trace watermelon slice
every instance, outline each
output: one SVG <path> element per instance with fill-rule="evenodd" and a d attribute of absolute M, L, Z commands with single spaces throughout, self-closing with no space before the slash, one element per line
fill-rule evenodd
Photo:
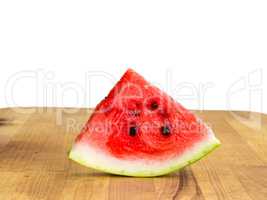
<path fill-rule="evenodd" d="M 110 173 L 129 176 L 139 176 L 144 177 L 164 175 L 184 167 L 198 160 L 213 150 L 220 144 L 219 140 L 215 137 L 211 129 L 192 113 L 186 109 L 161 90 L 147 82 L 143 77 L 129 68 L 119 81 L 109 93 L 107 97 L 100 102 L 79 135 L 77 137 L 68 157 L 84 166 Z"/>

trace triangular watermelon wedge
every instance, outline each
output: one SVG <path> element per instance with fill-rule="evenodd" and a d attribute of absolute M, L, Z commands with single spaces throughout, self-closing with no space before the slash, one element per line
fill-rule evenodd
<path fill-rule="evenodd" d="M 77 137 L 68 157 L 84 166 L 110 173 L 129 176 L 139 176 L 144 177 L 164 175 L 184 167 L 198 160 L 213 150 L 220 144 L 219 140 L 215 137 L 211 129 L 207 126 L 192 113 L 186 109 L 161 90 L 147 82 L 143 77 L 131 69 L 129 69 L 109 93 L 107 97 L 100 102 L 79 135 Z"/>

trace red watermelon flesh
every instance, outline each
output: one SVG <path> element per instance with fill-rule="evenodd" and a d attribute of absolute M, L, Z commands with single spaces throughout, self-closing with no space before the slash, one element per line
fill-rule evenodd
<path fill-rule="evenodd" d="M 164 92 L 152 85 L 136 72 L 131 69 L 129 69 L 109 93 L 107 97 L 100 102 L 77 138 L 69 156 L 73 160 L 85 166 L 111 173 L 132 176 L 154 176 L 166 174 L 183 167 L 201 158 L 218 146 L 220 143 L 216 138 L 210 128 L 208 127 L 192 113 L 174 100 Z"/>

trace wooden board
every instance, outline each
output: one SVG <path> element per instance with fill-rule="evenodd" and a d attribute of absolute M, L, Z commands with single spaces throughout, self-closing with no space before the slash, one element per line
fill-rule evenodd
<path fill-rule="evenodd" d="M 85 168 L 69 160 L 67 154 L 77 133 L 90 114 L 91 109 L 67 109 L 45 108 L 15 108 L 11 109 L 0 109 L 0 199 L 6 200 L 11 199 L 19 200 L 32 199 L 47 199 L 51 200 L 68 199 L 120 199 L 124 200 L 137 199 L 215 199 L 267 200 L 267 116 L 256 113 L 213 111 L 195 112 L 211 126 L 222 143 L 221 147 L 204 159 L 181 171 L 165 176 L 153 178 L 138 178 L 115 176 Z"/>

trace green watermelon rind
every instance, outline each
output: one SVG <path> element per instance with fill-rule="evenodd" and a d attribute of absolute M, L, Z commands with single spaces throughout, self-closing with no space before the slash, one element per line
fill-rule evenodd
<path fill-rule="evenodd" d="M 150 168 L 152 169 L 146 170 L 140 170 L 136 169 L 136 171 L 129 171 L 125 169 L 118 167 L 112 167 L 112 163 L 110 163 L 110 166 L 104 165 L 99 165 L 93 160 L 95 159 L 88 159 L 88 156 L 85 151 L 78 148 L 79 144 L 76 144 L 76 147 L 74 146 L 69 154 L 69 158 L 74 161 L 80 164 L 90 168 L 113 174 L 128 176 L 141 177 L 152 177 L 164 175 L 176 171 L 185 167 L 199 160 L 211 152 L 215 149 L 220 145 L 220 141 L 213 135 L 212 130 L 209 137 L 209 139 L 200 142 L 202 146 L 201 148 L 197 148 L 194 152 L 187 153 L 187 155 L 185 155 L 185 159 L 182 160 L 178 157 L 177 162 L 169 166 L 165 167 L 161 169 L 153 169 L 153 167 Z M 97 155 L 90 155 L 93 156 L 99 156 Z M 207 143 L 205 144 L 203 146 L 203 143 Z M 183 156 L 182 154 L 181 157 Z M 129 161 L 124 161 L 127 162 Z"/>

